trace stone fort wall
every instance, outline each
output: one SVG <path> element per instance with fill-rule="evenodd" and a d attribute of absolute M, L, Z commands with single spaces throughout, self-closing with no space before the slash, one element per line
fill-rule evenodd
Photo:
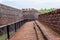
<path fill-rule="evenodd" d="M 57 10 L 50 12 L 40 15 L 39 14 L 39 19 L 38 17 L 39 21 L 40 21 L 44 22 L 49 25 L 51 25 L 50 29 L 51 27 L 54 31 L 59 33 L 60 35 L 60 9 L 57 9 Z"/>
<path fill-rule="evenodd" d="M 1 4 L 0 5 L 0 25 L 8 24 L 9 23 L 14 22 L 19 20 L 28 18 L 29 19 L 37 19 L 38 18 L 37 13 L 38 15 L 38 11 L 34 9 L 29 9 L 31 8 L 27 9 L 20 9 L 22 10 L 18 9 L 8 6 Z"/>

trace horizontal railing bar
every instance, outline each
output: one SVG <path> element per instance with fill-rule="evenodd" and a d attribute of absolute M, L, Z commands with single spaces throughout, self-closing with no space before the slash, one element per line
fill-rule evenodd
<path fill-rule="evenodd" d="M 10 24 L 0 26 L 0 28 L 13 24 L 23 20 L 25 19 L 21 19 L 21 20 L 11 23 L 8 23 Z"/>

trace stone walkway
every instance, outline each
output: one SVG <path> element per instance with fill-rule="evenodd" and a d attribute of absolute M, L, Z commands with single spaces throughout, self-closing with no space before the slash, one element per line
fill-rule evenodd
<path fill-rule="evenodd" d="M 34 21 L 29 21 L 31 22 L 26 22 L 15 34 L 10 40 L 41 40 L 45 40 L 42 34 L 36 25 L 34 26 L 34 24 L 33 25 Z M 36 21 L 39 26 L 44 34 L 46 36 L 47 40 L 60 40 L 60 35 L 59 35 L 52 30 L 47 26 L 43 24 L 38 21 Z M 36 32 L 34 28 L 34 27 L 36 28 Z M 37 32 L 37 37 L 36 35 Z M 38 39 L 37 38 L 38 35 Z"/>
<path fill-rule="evenodd" d="M 28 22 L 24 24 L 16 33 L 10 40 L 36 40 L 36 36 L 35 33 L 33 26 L 33 22 Z"/>

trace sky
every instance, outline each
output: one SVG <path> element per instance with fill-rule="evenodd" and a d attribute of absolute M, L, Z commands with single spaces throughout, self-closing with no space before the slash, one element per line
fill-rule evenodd
<path fill-rule="evenodd" d="M 0 3 L 3 4 L 13 7 L 20 9 L 23 8 L 33 8 L 37 9 L 46 8 L 60 8 L 60 0 L 0 0 Z"/>

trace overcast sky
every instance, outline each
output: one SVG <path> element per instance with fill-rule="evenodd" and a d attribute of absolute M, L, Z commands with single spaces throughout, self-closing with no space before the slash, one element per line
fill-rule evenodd
<path fill-rule="evenodd" d="M 14 7 L 19 9 L 22 8 L 33 8 L 37 9 L 46 8 L 60 8 L 60 0 L 0 0 L 0 3 Z"/>

